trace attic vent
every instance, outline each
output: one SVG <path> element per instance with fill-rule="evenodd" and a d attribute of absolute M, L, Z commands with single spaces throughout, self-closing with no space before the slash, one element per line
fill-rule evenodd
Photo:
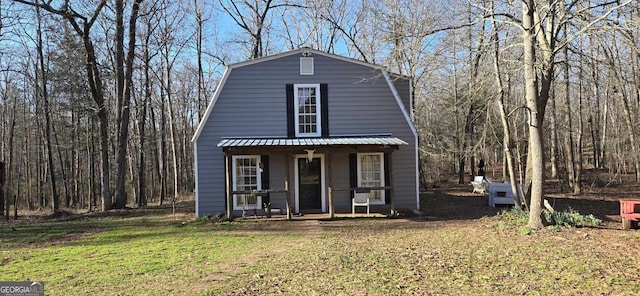
<path fill-rule="evenodd" d="M 314 61 L 313 57 L 300 57 L 300 75 L 314 75 Z"/>

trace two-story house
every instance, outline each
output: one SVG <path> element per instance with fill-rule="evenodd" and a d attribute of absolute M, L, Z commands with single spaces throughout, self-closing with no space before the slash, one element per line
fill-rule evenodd
<path fill-rule="evenodd" d="M 368 192 L 372 211 L 384 212 L 419 209 L 418 188 L 417 133 L 411 119 L 412 87 L 410 79 L 386 71 L 383 67 L 352 59 L 306 48 L 229 65 L 226 69 L 217 89 L 192 139 L 195 152 L 196 216 L 224 213 L 239 216 L 243 209 L 257 209 L 260 213 L 266 204 L 275 209 L 289 209 L 293 213 L 306 213 L 350 210 L 354 191 Z"/>

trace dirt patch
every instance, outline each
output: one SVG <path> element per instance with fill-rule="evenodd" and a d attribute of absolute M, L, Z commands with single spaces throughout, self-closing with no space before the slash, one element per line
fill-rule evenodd
<path fill-rule="evenodd" d="M 69 221 L 94 217 L 130 217 L 156 215 L 173 215 L 173 206 L 170 202 L 162 205 L 151 205 L 139 208 L 133 208 L 127 207 L 123 209 L 112 209 L 106 212 L 100 211 L 92 211 L 72 209 L 64 209 L 55 213 L 49 210 L 35 211 L 20 211 L 17 221 L 24 222 L 59 221 Z M 175 208 L 176 219 L 183 219 L 187 218 L 192 219 L 195 212 L 195 201 L 191 200 L 177 202 Z M 10 221 L 0 219 L 0 225 L 9 222 L 15 220 L 12 216 Z"/>
<path fill-rule="evenodd" d="M 59 245 L 78 240 L 87 237 L 89 237 L 101 231 L 97 229 L 96 230 L 86 231 L 66 234 L 62 236 L 54 238 L 40 242 L 35 243 L 33 242 L 27 243 L 27 246 L 31 248 L 37 248 L 53 246 Z"/>
<path fill-rule="evenodd" d="M 619 214 L 619 200 L 625 198 L 640 198 L 640 183 L 633 181 L 633 175 L 625 175 L 617 177 L 609 174 L 604 170 L 585 170 L 581 194 L 566 193 L 567 188 L 557 179 L 548 180 L 545 186 L 545 198 L 558 211 L 573 210 L 585 215 L 592 214 L 603 221 L 602 228 L 621 229 L 621 220 Z M 489 208 L 487 195 L 471 193 L 473 188 L 467 184 L 440 183 L 434 188 L 430 188 L 427 192 L 422 194 L 421 207 L 428 218 L 432 220 L 449 222 L 479 219 L 486 216 L 493 216 L 506 207 Z"/>
<path fill-rule="evenodd" d="M 487 195 L 472 193 L 472 187 L 468 184 L 441 183 L 429 187 L 428 191 L 421 194 L 421 209 L 423 214 L 419 216 L 409 216 L 404 219 L 355 218 L 355 220 L 370 220 L 374 223 L 365 223 L 369 227 L 377 229 L 392 229 L 402 227 L 412 227 L 410 222 L 418 222 L 421 228 L 426 221 L 432 226 L 443 227 L 482 227 L 487 223 L 477 223 L 484 219 L 493 217 L 506 207 L 493 208 L 488 206 Z M 565 193 L 559 180 L 550 180 L 545 184 L 546 198 L 556 210 L 575 210 L 585 215 L 592 214 L 603 221 L 601 229 L 621 229 L 621 220 L 619 214 L 619 198 L 640 198 L 640 184 L 632 181 L 632 175 L 616 179 L 599 170 L 585 170 L 583 193 L 577 195 Z M 326 220 L 309 215 L 302 217 L 296 217 L 296 221 L 280 221 L 262 218 L 245 220 L 242 226 L 237 226 L 249 231 L 270 232 L 290 231 L 296 233 L 304 233 L 311 237 L 322 235 L 326 231 L 354 227 L 354 218 L 347 217 L 342 219 Z M 166 204 L 137 208 L 118 209 L 105 212 L 82 212 L 70 210 L 54 215 L 50 212 L 34 212 L 26 213 L 19 217 L 19 221 L 31 223 L 36 222 L 61 221 L 77 221 L 82 224 L 84 218 L 121 217 L 156 217 L 170 221 L 173 217 L 173 204 Z M 53 238 L 30 244 L 30 246 L 44 246 L 61 244 L 91 235 L 100 231 L 100 229 L 84 228 Z M 195 201 L 179 201 L 175 208 L 175 220 L 190 223 L 194 220 Z M 8 222 L 0 221 L 1 225 Z M 594 238 L 599 235 L 591 234 Z M 603 243 L 607 243 L 605 236 Z"/>

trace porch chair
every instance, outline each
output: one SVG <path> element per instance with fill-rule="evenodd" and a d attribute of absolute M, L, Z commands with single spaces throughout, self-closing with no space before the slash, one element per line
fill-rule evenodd
<path fill-rule="evenodd" d="M 473 186 L 473 191 L 472 193 L 486 194 L 488 190 L 489 183 L 491 183 L 491 181 L 487 179 L 483 176 L 475 176 L 473 181 L 469 182 L 471 183 L 469 184 Z"/>
<path fill-rule="evenodd" d="M 254 205 L 249 203 L 249 199 L 256 199 L 256 196 L 254 196 L 247 194 L 243 194 L 241 195 L 242 201 L 242 218 L 246 218 L 246 214 L 249 210 L 253 210 L 254 217 L 257 218 L 257 204 L 256 202 L 256 206 L 251 206 Z"/>
<path fill-rule="evenodd" d="M 368 216 L 370 212 L 370 208 L 369 193 L 365 192 L 366 193 L 361 193 L 355 192 L 352 201 L 352 215 L 355 215 L 355 207 L 358 206 L 366 206 L 367 208 L 367 214 Z"/>

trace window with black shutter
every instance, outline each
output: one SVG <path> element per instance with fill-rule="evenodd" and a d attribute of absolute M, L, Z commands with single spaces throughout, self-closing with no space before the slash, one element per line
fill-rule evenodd
<path fill-rule="evenodd" d="M 300 137 L 329 137 L 328 111 L 328 84 L 286 84 L 287 111 L 287 134 L 289 138 Z"/>
<path fill-rule="evenodd" d="M 360 153 L 356 154 L 349 154 L 350 180 L 350 184 L 351 188 L 362 187 L 381 187 L 388 186 L 390 181 L 389 174 L 390 169 L 388 159 L 391 156 L 387 153 Z M 372 204 L 390 204 L 390 199 L 386 197 L 390 195 L 389 190 L 371 190 L 370 197 Z"/>

